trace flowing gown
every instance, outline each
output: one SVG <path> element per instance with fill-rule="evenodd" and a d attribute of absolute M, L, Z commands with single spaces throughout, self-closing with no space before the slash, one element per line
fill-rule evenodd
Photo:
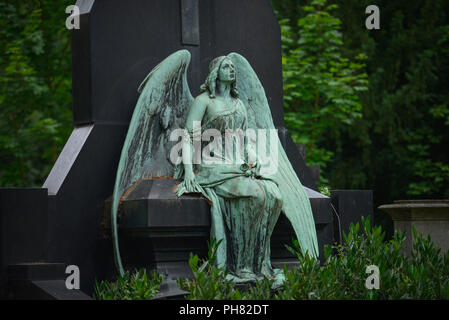
<path fill-rule="evenodd" d="M 221 141 L 215 140 L 215 146 L 221 145 L 222 152 L 216 148 L 210 153 L 217 163 L 202 163 L 197 166 L 196 180 L 203 189 L 203 193 L 211 202 L 211 237 L 222 241 L 217 253 L 217 262 L 219 267 L 227 267 L 231 278 L 237 282 L 242 282 L 256 280 L 264 276 L 271 277 L 275 276 L 270 260 L 270 238 L 282 209 L 282 200 L 280 191 L 276 182 L 268 178 L 257 175 L 255 169 L 251 169 L 246 161 L 247 149 L 247 143 L 241 144 L 242 140 L 234 139 L 235 144 L 230 144 L 228 139 L 224 139 L 229 131 L 246 130 L 247 117 L 246 110 L 242 102 L 237 99 L 235 103 L 227 109 L 209 118 L 205 116 L 202 122 L 201 130 L 204 135 L 207 130 L 218 130 L 222 137 Z M 202 151 L 210 142 L 202 142 Z M 239 152 L 238 147 L 242 147 L 245 152 Z"/>

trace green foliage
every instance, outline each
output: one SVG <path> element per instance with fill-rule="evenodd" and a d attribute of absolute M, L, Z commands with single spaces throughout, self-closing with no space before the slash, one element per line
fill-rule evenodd
<path fill-rule="evenodd" d="M 406 1 L 384 2 L 380 3 L 381 17 L 381 30 L 369 31 L 360 27 L 364 18 L 353 19 L 371 2 L 363 1 L 346 1 L 344 6 L 340 6 L 339 16 L 347 22 L 345 26 L 346 38 L 351 39 L 347 51 L 363 50 L 368 57 L 367 66 L 370 82 L 369 94 L 362 95 L 363 115 L 353 132 L 345 133 L 344 151 L 335 155 L 335 160 L 328 172 L 331 183 L 337 187 L 350 187 L 361 188 L 376 185 L 376 196 L 383 203 L 400 198 L 449 197 L 449 154 L 445 151 L 449 142 L 448 103 L 449 68 L 447 64 L 449 60 L 449 2 L 422 0 L 411 3 Z M 332 148 L 333 143 L 328 143 L 328 148 Z"/>
<path fill-rule="evenodd" d="M 310 162 L 324 167 L 332 159 L 333 151 L 319 147 L 325 131 L 338 136 L 342 126 L 350 125 L 361 116 L 362 105 L 359 101 L 359 93 L 367 90 L 367 76 L 364 70 L 366 56 L 360 53 L 350 60 L 343 53 L 343 39 L 340 31 L 341 21 L 332 14 L 338 5 L 328 5 L 326 0 L 314 0 L 311 4 L 303 7 L 305 16 L 298 19 L 294 30 L 287 19 L 281 20 L 281 24 L 283 47 L 283 70 L 284 88 L 285 120 L 294 141 L 307 146 L 307 157 Z"/>
<path fill-rule="evenodd" d="M 71 1 L 22 1 L 18 2 L 0 2 L 0 172 L 0 186 L 41 186 L 50 169 L 72 129 L 71 92 L 70 31 L 65 28 L 65 8 Z"/>
<path fill-rule="evenodd" d="M 123 276 L 119 276 L 115 282 L 103 281 L 99 283 L 96 280 L 94 291 L 94 298 L 98 300 L 148 300 L 155 296 L 158 292 L 161 284 L 163 280 L 163 276 L 153 271 L 149 277 L 145 269 L 141 269 L 132 273 L 126 271 Z"/>
<path fill-rule="evenodd" d="M 331 196 L 330 191 L 331 190 L 329 186 L 321 185 L 319 187 L 319 191 L 320 193 L 329 197 Z"/>
<path fill-rule="evenodd" d="M 296 242 L 294 251 L 301 262 L 301 267 L 288 273 L 288 284 L 297 284 L 297 290 L 291 289 L 292 285 L 288 285 L 280 298 L 299 298 L 304 299 L 311 298 L 310 293 L 314 299 L 449 299 L 449 251 L 445 256 L 439 255 L 440 249 L 431 242 L 430 238 L 426 239 L 416 233 L 411 257 L 409 260 L 403 253 L 403 244 L 405 237 L 402 233 L 396 232 L 390 241 L 384 241 L 385 234 L 380 227 L 371 227 L 369 219 L 362 219 L 362 233 L 359 224 L 351 225 L 348 235 L 344 235 L 343 245 L 325 248 L 326 262 L 321 268 L 317 261 L 297 252 L 299 248 Z M 366 268 L 370 265 L 375 265 L 379 268 L 380 280 L 380 288 L 376 290 L 367 290 L 365 286 Z"/>
<path fill-rule="evenodd" d="M 442 12 L 448 12 L 442 8 L 442 1 L 421 1 L 421 8 L 414 19 L 409 16 L 410 13 L 406 6 L 403 11 L 395 8 L 388 21 L 391 37 L 384 35 L 377 41 L 386 48 L 383 52 L 373 52 L 373 57 L 384 56 L 384 59 L 371 62 L 371 73 L 370 77 L 375 85 L 371 89 L 370 103 L 384 107 L 372 109 L 367 116 L 365 125 L 370 126 L 371 140 L 375 147 L 382 146 L 379 159 L 391 168 L 395 168 L 392 178 L 393 188 L 401 188 L 405 194 L 415 196 L 448 196 L 449 172 L 448 156 L 442 151 L 447 145 L 447 135 L 449 127 L 444 115 L 447 113 L 448 92 L 440 86 L 448 82 L 447 67 L 445 62 L 449 57 L 449 51 L 443 48 L 448 47 L 448 23 Z M 418 9 L 413 6 L 411 10 Z"/>
<path fill-rule="evenodd" d="M 371 227 L 369 219 L 362 219 L 362 233 L 359 224 L 351 225 L 349 233 L 344 235 L 343 245 L 326 247 L 325 252 L 326 263 L 321 267 L 318 261 L 302 254 L 299 249 L 299 245 L 296 241 L 293 248 L 289 248 L 299 259 L 301 266 L 287 272 L 287 282 L 277 298 L 286 299 L 449 299 L 449 250 L 445 256 L 440 255 L 440 249 L 433 244 L 429 237 L 425 239 L 415 231 L 415 239 L 410 260 L 403 253 L 403 244 L 405 237 L 402 233 L 396 232 L 390 241 L 384 241 L 385 234 L 380 227 Z M 365 286 L 365 281 L 368 276 L 365 272 L 368 265 L 374 265 L 379 268 L 380 286 L 379 290 L 368 290 Z"/>
<path fill-rule="evenodd" d="M 193 300 L 202 299 L 206 300 L 215 299 L 249 300 L 270 299 L 292 300 L 377 299 L 449 299 L 449 251 L 443 255 L 440 248 L 434 245 L 429 236 L 425 238 L 414 229 L 413 233 L 414 241 L 410 256 L 405 256 L 403 245 L 406 236 L 400 232 L 396 232 L 391 240 L 385 242 L 385 234 L 380 226 L 372 226 L 369 218 L 362 218 L 362 224 L 351 224 L 348 234 L 343 234 L 343 241 L 341 245 L 328 246 L 324 248 L 325 260 L 322 266 L 317 259 L 302 253 L 298 241 L 293 241 L 293 247 L 286 247 L 299 261 L 299 267 L 284 268 L 285 281 L 280 288 L 273 290 L 273 280 L 265 278 L 242 291 L 235 288 L 234 284 L 226 278 L 228 272 L 215 266 L 216 252 L 220 242 L 212 241 L 210 245 L 207 259 L 202 260 L 196 255 L 190 254 L 189 264 L 193 273 L 193 279 L 178 279 L 178 284 L 181 289 L 191 292 L 186 298 Z M 154 272 L 150 281 L 146 275 L 145 269 L 131 275 L 127 273 L 112 284 L 106 281 L 95 285 L 95 298 L 100 299 L 148 299 L 156 295 L 163 278 Z M 379 289 L 368 290 L 365 286 L 367 277 L 366 268 L 372 265 L 378 266 L 380 282 Z"/>
<path fill-rule="evenodd" d="M 197 255 L 190 254 L 189 264 L 194 275 L 193 279 L 178 279 L 178 284 L 180 288 L 190 293 L 186 298 L 190 300 L 251 300 L 270 299 L 274 293 L 271 289 L 273 285 L 273 280 L 265 278 L 250 286 L 247 291 L 241 291 L 235 288 L 233 282 L 227 279 L 228 271 L 224 269 L 217 268 L 215 264 L 217 249 L 221 242 L 213 239 L 209 245 L 208 258 L 201 261 Z"/>
<path fill-rule="evenodd" d="M 308 107 L 298 103 L 298 109 L 286 112 L 285 120 L 296 141 L 309 145 L 315 144 L 315 156 L 307 158 L 321 166 L 322 183 L 329 184 L 338 189 L 374 189 L 375 206 L 405 198 L 449 198 L 449 154 L 446 149 L 449 144 L 449 94 L 447 89 L 449 85 L 449 3 L 444 0 L 391 1 L 349 0 L 329 0 L 330 5 L 318 4 L 319 10 L 310 11 L 315 2 L 304 0 L 271 0 L 282 28 L 284 91 L 288 108 L 295 107 L 295 101 L 308 98 L 306 88 L 312 96 L 313 92 L 307 83 L 302 87 L 291 83 L 301 64 L 292 58 L 291 51 L 300 50 L 299 41 L 304 33 L 311 34 L 304 43 L 311 46 L 309 51 L 302 50 L 307 58 L 319 61 L 327 58 L 314 53 L 319 50 L 323 51 L 321 43 L 335 38 L 332 32 L 319 39 L 313 35 L 338 26 L 341 37 L 336 38 L 339 55 L 356 63 L 366 65 L 358 71 L 368 74 L 368 91 L 355 91 L 359 99 L 354 101 L 364 107 L 354 111 L 362 116 L 350 117 L 351 124 L 339 123 L 328 124 L 326 129 L 312 132 L 314 122 L 299 121 L 317 114 Z M 375 3 L 380 9 L 380 30 L 366 30 L 365 25 L 365 7 Z M 304 19 L 312 12 L 323 12 L 329 12 L 330 16 L 326 15 L 313 18 L 325 22 L 326 29 L 315 22 L 315 29 L 309 30 L 309 25 L 302 23 L 303 32 L 297 24 L 298 20 Z M 367 58 L 360 61 L 353 59 L 360 54 Z M 377 224 L 385 216 L 380 213 L 376 217 Z M 320 67 L 312 65 L 307 70 Z M 309 113 L 300 117 L 297 113 Z"/>
<path fill-rule="evenodd" d="M 208 258 L 200 261 L 198 255 L 190 254 L 189 265 L 193 273 L 194 279 L 178 279 L 178 284 L 181 289 L 189 292 L 190 293 L 187 299 L 196 300 L 200 299 L 203 300 L 231 299 L 240 299 L 241 295 L 239 291 L 235 289 L 231 281 L 226 279 L 227 274 L 227 270 L 220 269 L 215 266 L 216 256 L 217 249 L 221 242 L 213 239 L 209 245 Z"/>
<path fill-rule="evenodd" d="M 183 289 L 191 292 L 187 299 L 280 299 L 284 300 L 313 299 L 449 299 L 449 251 L 443 256 L 440 252 L 440 248 L 434 245 L 429 237 L 425 238 L 414 230 L 414 242 L 410 259 L 403 252 L 404 233 L 396 232 L 391 240 L 385 242 L 385 234 L 380 226 L 372 227 L 369 219 L 362 218 L 362 225 L 356 224 L 351 224 L 349 232 L 343 236 L 343 244 L 325 247 L 325 263 L 321 266 L 319 261 L 301 252 L 299 242 L 295 240 L 292 247 L 287 248 L 298 258 L 300 266 L 289 269 L 284 266 L 284 272 L 286 279 L 282 287 L 275 291 L 271 289 L 273 282 L 267 278 L 258 282 L 247 291 L 241 292 L 234 289 L 232 284 L 225 279 L 226 271 L 217 269 L 207 260 L 203 262 L 202 267 L 198 268 L 198 256 L 191 255 L 190 264 L 195 277 L 193 281 L 183 280 Z M 371 265 L 379 267 L 380 285 L 379 290 L 369 290 L 364 286 L 367 278 L 366 267 Z"/>

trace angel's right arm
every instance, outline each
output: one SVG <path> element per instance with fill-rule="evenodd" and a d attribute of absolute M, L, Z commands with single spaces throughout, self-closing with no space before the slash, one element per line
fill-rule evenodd
<path fill-rule="evenodd" d="M 184 139 L 184 141 L 182 148 L 182 158 L 184 165 L 185 177 L 192 178 L 193 176 L 193 167 L 192 163 L 193 155 L 193 149 L 192 138 L 197 135 L 201 135 L 201 132 L 194 132 L 195 127 L 193 122 L 201 122 L 206 111 L 208 103 L 207 102 L 207 98 L 203 95 L 199 95 L 194 101 L 189 111 L 186 122 L 186 129 L 189 135 L 188 139 Z"/>

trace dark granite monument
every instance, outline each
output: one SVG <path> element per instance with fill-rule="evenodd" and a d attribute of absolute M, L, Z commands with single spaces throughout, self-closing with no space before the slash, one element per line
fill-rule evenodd
<path fill-rule="evenodd" d="M 192 56 L 188 81 L 195 97 L 208 72 L 208 64 L 213 58 L 233 52 L 241 53 L 250 61 L 264 88 L 281 142 L 300 180 L 305 187 L 311 201 L 317 232 L 320 256 L 323 257 L 323 246 L 339 239 L 335 230 L 365 215 L 372 215 L 372 193 L 364 191 L 338 191 L 329 198 L 319 193 L 309 170 L 284 126 L 283 109 L 280 29 L 268 0 L 253 1 L 143 0 L 128 1 L 112 0 L 79 0 L 76 4 L 80 9 L 80 29 L 72 30 L 73 108 L 75 128 L 41 189 L 0 189 L 0 273 L 0 295 L 5 298 L 82 299 L 92 295 L 94 280 L 110 279 L 116 274 L 109 225 L 110 202 L 120 154 L 131 116 L 138 97 L 137 87 L 158 62 L 179 49 L 187 49 Z M 209 205 L 200 196 L 188 195 L 178 198 L 171 192 L 175 180 L 161 180 L 140 181 L 123 200 L 119 224 L 120 244 L 125 267 L 142 267 L 155 268 L 171 277 L 188 276 L 187 258 L 190 251 L 202 255 L 206 253 L 210 227 Z M 290 244 L 294 232 L 282 215 L 272 236 L 272 265 L 292 264 L 294 260 L 283 245 Z M 65 268 L 68 264 L 80 267 L 81 290 L 65 290 Z"/>

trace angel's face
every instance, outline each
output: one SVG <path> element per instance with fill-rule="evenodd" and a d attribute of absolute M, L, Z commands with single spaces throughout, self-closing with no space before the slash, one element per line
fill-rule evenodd
<path fill-rule="evenodd" d="M 231 82 L 235 81 L 235 69 L 234 65 L 230 59 L 226 58 L 222 61 L 218 74 L 218 79 L 223 82 Z"/>

